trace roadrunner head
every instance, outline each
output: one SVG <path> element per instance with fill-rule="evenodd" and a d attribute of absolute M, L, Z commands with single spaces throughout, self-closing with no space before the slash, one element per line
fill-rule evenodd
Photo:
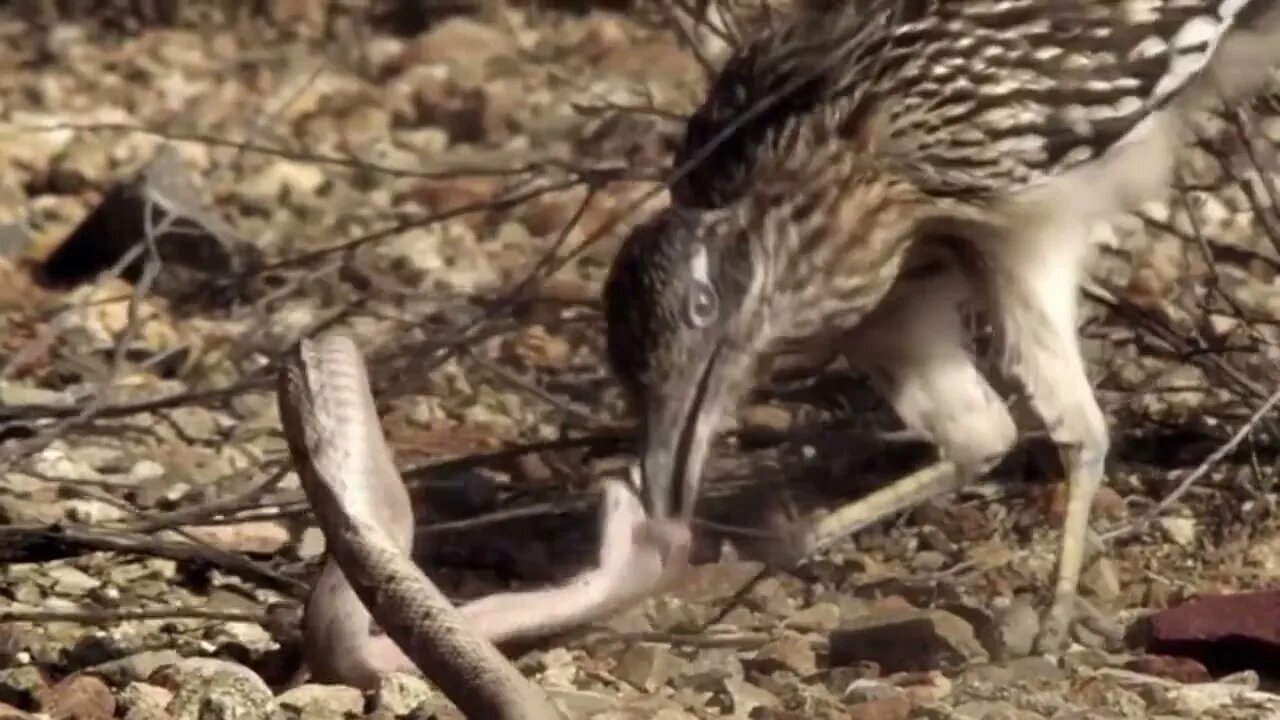
<path fill-rule="evenodd" d="M 641 461 L 643 495 L 646 508 L 652 517 L 689 517 L 696 499 L 701 469 L 716 426 L 731 407 L 749 376 L 754 348 L 762 334 L 760 249 L 729 212 L 668 209 L 636 228 L 621 247 L 605 286 L 604 302 L 608 319 L 608 353 L 615 373 L 630 395 L 644 428 L 644 448 Z"/>
<path fill-rule="evenodd" d="M 899 272 L 907 245 L 929 215 L 911 184 L 862 161 L 857 147 L 832 145 L 772 161 L 741 199 L 714 210 L 672 206 L 632 231 L 616 257 L 604 290 L 609 354 L 615 373 L 629 392 L 643 424 L 642 487 L 646 509 L 654 518 L 690 518 L 698 493 L 703 464 L 715 432 L 753 382 L 758 358 L 780 341 L 806 339 L 851 327 L 878 303 Z"/>

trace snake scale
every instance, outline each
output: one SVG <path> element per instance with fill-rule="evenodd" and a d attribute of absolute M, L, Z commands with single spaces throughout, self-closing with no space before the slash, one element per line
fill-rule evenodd
<path fill-rule="evenodd" d="M 386 671 L 419 669 L 468 717 L 501 720 L 549 720 L 562 717 L 543 691 L 521 675 L 493 643 L 548 635 L 604 618 L 674 583 L 687 567 L 691 536 L 688 525 L 647 519 L 631 484 L 617 480 L 605 481 L 600 516 L 602 526 L 599 564 L 556 587 L 494 594 L 456 608 L 412 560 L 413 507 L 378 422 L 365 364 L 353 340 L 338 333 L 314 339 L 302 340 L 287 356 L 279 371 L 278 397 L 284 433 L 305 492 L 327 541 L 326 565 L 314 585 L 304 613 L 303 641 L 308 669 L 316 680 L 370 688 Z M 375 633 L 374 620 L 387 634 Z"/>

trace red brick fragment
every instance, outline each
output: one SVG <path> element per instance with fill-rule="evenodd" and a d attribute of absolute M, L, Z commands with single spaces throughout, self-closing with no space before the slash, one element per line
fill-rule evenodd
<path fill-rule="evenodd" d="M 1149 632 L 1146 648 L 1149 653 L 1196 659 L 1215 675 L 1246 669 L 1266 670 L 1280 667 L 1280 589 L 1254 592 L 1204 596 L 1155 614 L 1146 620 Z"/>

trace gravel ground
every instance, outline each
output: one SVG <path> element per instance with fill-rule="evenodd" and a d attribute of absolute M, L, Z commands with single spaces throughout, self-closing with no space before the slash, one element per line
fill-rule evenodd
<path fill-rule="evenodd" d="M 288 683 L 298 666 L 298 606 L 324 550 L 289 461 L 271 388 L 273 359 L 300 337 L 335 327 L 355 335 L 369 360 L 384 427 L 416 499 L 420 561 L 454 599 L 562 579 L 591 558 L 596 480 L 629 459 L 632 422 L 602 361 L 598 285 L 627 225 L 666 200 L 658 180 L 706 81 L 699 61 L 657 12 L 493 4 L 420 27 L 403 18 L 307 15 L 308 3 L 275 2 L 276 21 L 208 19 L 157 27 L 92 18 L 36 26 L 0 2 L 0 253 L 0 718 L 459 717 L 427 682 L 391 675 L 378 691 Z M 1026 441 L 985 483 L 870 529 L 790 572 L 775 572 L 737 597 L 768 552 L 768 523 L 855 497 L 924 461 L 922 449 L 886 436 L 896 422 L 859 379 L 837 368 L 767 377 L 715 454 L 695 575 L 689 583 L 603 625 L 512 652 L 573 718 L 952 718 L 1280 718 L 1280 598 L 1257 618 L 1257 643 L 1207 652 L 1153 651 L 1153 615 L 1209 595 L 1280 587 L 1280 519 L 1276 512 L 1280 413 L 1257 413 L 1280 382 L 1280 219 L 1275 208 L 1280 112 L 1263 102 L 1211 123 L 1185 165 L 1184 189 L 1106 236 L 1087 294 L 1090 367 L 1115 431 L 1108 485 L 1095 504 L 1095 526 L 1108 542 L 1086 571 L 1082 590 L 1097 612 L 1061 658 L 1028 654 L 1050 583 L 1066 492 L 1052 453 L 1029 422 Z M 723 52 L 703 33 L 705 55 Z"/>

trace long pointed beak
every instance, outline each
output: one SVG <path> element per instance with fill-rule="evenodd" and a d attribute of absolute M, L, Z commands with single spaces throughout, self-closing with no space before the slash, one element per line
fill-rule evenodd
<path fill-rule="evenodd" d="M 643 498 L 646 511 L 651 518 L 659 520 L 671 518 L 690 521 L 699 494 L 702 472 L 708 451 L 723 410 L 726 380 L 718 349 L 713 349 L 704 362 L 690 368 L 683 377 L 668 379 L 669 385 L 650 401 L 644 448 L 641 460 Z"/>
<path fill-rule="evenodd" d="M 676 479 L 675 472 L 674 444 L 665 432 L 656 439 L 654 433 L 650 433 L 641 461 L 642 477 L 642 495 L 647 515 L 652 518 L 663 519 L 673 517 L 678 501 L 679 484 L 683 483 L 683 479 Z"/>

